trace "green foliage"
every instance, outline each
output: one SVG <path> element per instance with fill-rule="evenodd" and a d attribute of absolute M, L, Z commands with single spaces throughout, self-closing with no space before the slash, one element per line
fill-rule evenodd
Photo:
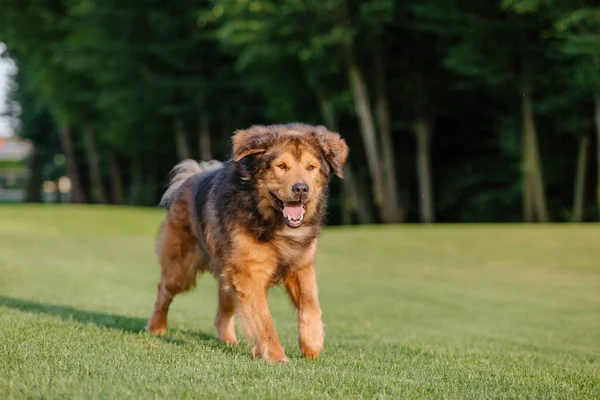
<path fill-rule="evenodd" d="M 58 134 L 67 126 L 72 128 L 75 154 L 86 192 L 92 191 L 86 172 L 90 169 L 83 134 L 85 127 L 94 129 L 102 177 L 107 187 L 114 179 L 115 167 L 129 203 L 154 205 L 170 168 L 178 160 L 174 129 L 180 126 L 192 156 L 199 157 L 199 129 L 207 123 L 214 157 L 222 159 L 229 155 L 231 132 L 253 124 L 298 121 L 324 123 L 319 101 L 325 97 L 331 106 L 336 124 L 351 146 L 350 164 L 363 167 L 367 162 L 346 69 L 351 55 L 364 75 L 373 110 L 382 91 L 387 97 L 399 188 L 404 196 L 409 220 L 416 220 L 420 197 L 416 191 L 414 122 L 417 115 L 426 118 L 434 128 L 431 145 L 434 195 L 439 221 L 519 221 L 522 208 L 519 187 L 521 180 L 519 98 L 525 87 L 533 91 L 535 114 L 539 120 L 543 167 L 560 166 L 560 172 L 548 175 L 552 215 L 559 221 L 570 207 L 577 136 L 592 129 L 591 97 L 600 87 L 600 7 L 588 0 L 367 0 L 287 0 L 184 0 L 176 2 L 123 2 L 115 0 L 53 0 L 41 2 L 2 0 L 0 38 L 19 67 L 18 86 L 12 97 L 21 104 L 21 134 L 46 152 L 44 170 L 66 171 L 53 163 L 54 155 L 65 152 Z M 333 184 L 330 223 L 341 221 L 342 184 Z M 360 168 L 354 172 L 363 191 L 369 194 L 370 174 Z M 377 65 L 383 59 L 383 91 Z M 588 173 L 588 184 L 596 177 Z"/>
<path fill-rule="evenodd" d="M 600 7 L 594 8 L 583 8 L 570 11 L 557 21 L 556 26 L 557 33 L 564 39 L 562 50 L 565 54 L 573 56 L 579 61 L 576 71 L 576 79 L 584 86 L 595 88 L 596 92 L 600 90 Z"/>
<path fill-rule="evenodd" d="M 500 3 L 501 7 L 505 9 L 514 11 L 514 12 L 522 14 L 533 13 L 539 10 L 541 6 L 545 5 L 549 0 L 501 0 Z"/>

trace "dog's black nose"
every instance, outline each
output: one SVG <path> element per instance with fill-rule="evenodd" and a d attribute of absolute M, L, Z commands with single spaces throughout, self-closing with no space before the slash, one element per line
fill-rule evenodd
<path fill-rule="evenodd" d="M 307 184 L 303 183 L 297 183 L 292 186 L 292 192 L 295 194 L 301 195 L 305 194 L 309 192 L 309 187 Z"/>

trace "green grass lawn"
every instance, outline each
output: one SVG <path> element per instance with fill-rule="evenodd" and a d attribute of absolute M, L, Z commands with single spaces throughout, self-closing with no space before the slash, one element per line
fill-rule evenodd
<path fill-rule="evenodd" d="M 251 360 L 246 343 L 233 349 L 218 343 L 212 323 L 216 308 L 216 284 L 211 276 L 202 277 L 196 290 L 175 299 L 170 316 L 170 333 L 164 338 L 149 337 L 142 329 L 152 309 L 160 269 L 153 254 L 154 238 L 163 211 L 131 208 L 34 206 L 0 206 L 0 398 L 142 398 L 461 398 L 600 399 L 600 225 L 523 226 L 511 225 L 366 227 L 324 230 L 318 256 L 318 277 L 326 331 L 325 350 L 316 362 L 303 359 L 297 346 L 296 318 L 281 288 L 271 290 L 269 300 L 277 329 L 290 362 L 281 366 Z"/>

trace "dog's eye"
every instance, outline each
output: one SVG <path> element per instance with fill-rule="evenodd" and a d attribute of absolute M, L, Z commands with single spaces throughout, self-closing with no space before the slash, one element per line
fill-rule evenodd
<path fill-rule="evenodd" d="M 286 168 L 286 164 L 284 163 L 280 163 L 282 164 L 278 164 L 277 167 L 283 170 L 287 169 Z"/>
<path fill-rule="evenodd" d="M 307 167 L 307 171 L 308 170 L 310 171 L 315 169 L 316 167 L 314 165 L 310 165 Z"/>

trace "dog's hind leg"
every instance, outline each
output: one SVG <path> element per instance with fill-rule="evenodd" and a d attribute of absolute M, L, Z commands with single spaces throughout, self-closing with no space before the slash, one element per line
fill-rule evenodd
<path fill-rule="evenodd" d="M 151 334 L 161 335 L 167 332 L 167 318 L 170 305 L 176 295 L 191 289 L 195 286 L 197 274 L 202 264 L 201 256 L 189 231 L 174 223 L 167 221 L 164 226 L 159 237 L 158 250 L 161 266 L 161 279 L 158 285 L 157 296 L 152 314 L 148 322 L 147 329 Z"/>
<path fill-rule="evenodd" d="M 238 343 L 236 335 L 234 323 L 235 307 L 235 294 L 232 289 L 228 287 L 223 278 L 219 279 L 218 304 L 218 308 L 216 317 L 214 323 L 220 340 L 231 345 L 237 345 Z"/>

